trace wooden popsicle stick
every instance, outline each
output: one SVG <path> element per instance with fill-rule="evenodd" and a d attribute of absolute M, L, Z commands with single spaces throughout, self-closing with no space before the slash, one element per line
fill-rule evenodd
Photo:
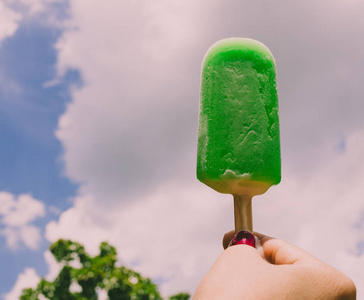
<path fill-rule="evenodd" d="M 251 232 L 253 232 L 252 214 L 252 197 L 248 195 L 233 195 L 234 197 L 234 205 L 235 227 L 235 232 L 238 232 L 242 230 L 247 230 Z"/>

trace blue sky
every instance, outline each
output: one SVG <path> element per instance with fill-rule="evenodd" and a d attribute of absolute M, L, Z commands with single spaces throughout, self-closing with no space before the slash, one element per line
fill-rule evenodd
<path fill-rule="evenodd" d="M 255 38 L 267 45 L 277 60 L 282 158 L 282 183 L 253 200 L 254 227 L 258 231 L 284 239 L 303 248 L 352 277 L 358 286 L 359 298 L 363 290 L 364 192 L 361 182 L 364 177 L 364 126 L 362 117 L 364 88 L 363 43 L 357 39 L 364 32 L 363 5 L 360 1 L 307 1 L 303 2 L 231 0 L 227 6 L 222 0 L 152 1 L 108 1 L 12 0 L 0 1 L 0 218 L 0 268 L 7 271 L 0 275 L 0 292 L 6 300 L 17 299 L 21 288 L 34 285 L 41 275 L 52 281 L 58 268 L 47 251 L 48 245 L 61 237 L 81 242 L 91 254 L 96 254 L 99 243 L 106 240 L 117 247 L 119 261 L 158 281 L 163 295 L 186 291 L 193 292 L 199 281 L 220 253 L 222 235 L 233 227 L 231 196 L 218 194 L 195 179 L 200 67 L 205 51 L 219 39 L 235 36 Z M 337 236 L 346 236 L 346 243 L 337 243 Z"/>
<path fill-rule="evenodd" d="M 12 91 L 3 86 L 1 92 L 1 128 L 2 132 L 1 164 L 7 171 L 1 175 L 1 189 L 17 194 L 31 192 L 33 196 L 58 206 L 62 209 L 66 208 L 64 199 L 74 193 L 74 186 L 62 174 L 62 164 L 56 162 L 61 152 L 61 145 L 54 135 L 59 115 L 64 112 L 66 104 L 70 101 L 69 84 L 77 82 L 77 74 L 64 78 L 63 83 L 53 87 L 44 87 L 45 83 L 56 77 L 55 67 L 56 55 L 53 45 L 59 35 L 56 30 L 37 24 L 30 23 L 20 27 L 14 36 L 8 39 L 3 43 L 0 54 L 2 72 L 6 77 L 5 85 L 7 80 L 15 86 Z"/>
<path fill-rule="evenodd" d="M 63 175 L 63 166 L 59 159 L 62 150 L 60 142 L 55 138 L 54 134 L 59 115 L 64 112 L 66 104 L 71 100 L 69 92 L 69 86 L 80 82 L 77 72 L 67 74 L 57 86 L 49 87 L 44 87 L 45 83 L 57 77 L 55 68 L 56 56 L 54 44 L 60 34 L 59 29 L 48 26 L 34 17 L 20 22 L 19 27 L 15 34 L 2 42 L 0 52 L 1 79 L 0 90 L 0 123 L 1 136 L 0 155 L 1 159 L 0 190 L 17 195 L 28 193 L 50 207 L 56 208 L 60 211 L 68 208 L 72 204 L 68 199 L 76 192 L 76 185 L 72 183 Z M 28 250 L 21 242 L 16 250 L 8 248 L 2 237 L 1 242 L 1 255 L 0 266 L 2 270 L 8 269 L 8 273 L 2 272 L 0 288 L 1 295 L 7 292 L 25 266 L 35 267 L 42 273 L 46 272 L 46 266 L 43 256 L 43 251 L 48 247 L 48 243 L 43 240 L 37 251 Z M 36 221 L 35 225 L 42 227 L 49 221 L 58 217 L 55 213 L 48 210 L 46 216 Z"/>

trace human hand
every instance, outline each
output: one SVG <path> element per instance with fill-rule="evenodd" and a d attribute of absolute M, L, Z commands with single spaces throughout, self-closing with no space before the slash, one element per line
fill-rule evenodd
<path fill-rule="evenodd" d="M 255 233 L 261 243 L 264 259 L 256 249 L 248 245 L 228 246 L 236 232 L 232 231 L 224 235 L 223 245 L 226 250 L 222 253 L 210 270 L 200 283 L 194 295 L 193 300 L 211 300 L 270 299 L 356 299 L 356 289 L 352 280 L 334 268 L 326 264 L 305 251 L 284 241 Z"/>

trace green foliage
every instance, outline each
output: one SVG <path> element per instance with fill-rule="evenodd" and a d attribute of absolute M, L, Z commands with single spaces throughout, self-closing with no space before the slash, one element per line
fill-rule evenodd
<path fill-rule="evenodd" d="M 190 299 L 190 295 L 187 293 L 179 293 L 179 294 L 169 297 L 169 300 L 188 300 Z"/>
<path fill-rule="evenodd" d="M 138 273 L 123 266 L 119 267 L 115 266 L 117 259 L 117 253 L 114 247 L 105 242 L 101 243 L 99 255 L 91 257 L 86 253 L 84 248 L 81 244 L 67 240 L 61 239 L 50 246 L 50 249 L 55 258 L 63 267 L 56 279 L 52 283 L 42 278 L 35 289 L 24 289 L 19 300 L 39 300 L 40 294 L 44 298 L 52 300 L 98 300 L 97 290 L 106 290 L 109 300 L 162 300 L 157 287 L 149 278 L 144 278 Z M 182 293 L 169 297 L 170 300 L 189 300 L 190 294 Z M 70 287 L 77 282 L 79 287 L 79 292 L 71 292 Z M 71 266 L 71 262 L 79 262 L 80 267 L 76 268 Z"/>

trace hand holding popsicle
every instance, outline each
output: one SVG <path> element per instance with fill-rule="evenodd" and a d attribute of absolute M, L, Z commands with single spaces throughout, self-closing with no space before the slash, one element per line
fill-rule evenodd
<path fill-rule="evenodd" d="M 265 193 L 270 186 L 280 183 L 281 169 L 276 71 L 273 57 L 269 50 L 262 43 L 249 39 L 232 38 L 223 40 L 213 45 L 205 55 L 202 71 L 197 162 L 197 176 L 199 180 L 219 192 L 232 194 L 234 198 L 235 230 L 225 235 L 223 243 L 225 250 L 199 285 L 193 298 L 194 300 L 287 299 L 356 299 L 356 289 L 353 281 L 332 267 L 322 262 L 303 250 L 280 240 L 257 234 L 262 246 L 263 256 L 255 249 L 255 241 L 252 232 L 252 214 L 251 197 Z"/>
<path fill-rule="evenodd" d="M 334 268 L 324 263 L 303 250 L 286 242 L 256 233 L 261 242 L 265 258 L 264 260 L 257 250 L 247 245 L 242 245 L 227 247 L 235 232 L 231 231 L 225 235 L 223 240 L 224 248 L 228 247 L 220 256 L 207 274 L 200 283 L 192 300 L 218 300 L 225 299 L 234 300 L 253 299 L 257 300 L 264 299 L 323 299 L 327 300 L 334 299 L 356 299 L 356 289 L 352 280 Z"/>

